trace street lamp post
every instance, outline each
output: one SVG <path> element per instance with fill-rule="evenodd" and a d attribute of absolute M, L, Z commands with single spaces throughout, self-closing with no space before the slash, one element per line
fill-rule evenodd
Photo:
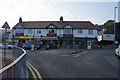
<path fill-rule="evenodd" d="M 116 24 L 116 11 L 117 7 L 115 7 L 114 10 L 114 48 L 115 46 L 115 40 L 116 42 L 115 34 L 116 30 L 115 32 Z"/>

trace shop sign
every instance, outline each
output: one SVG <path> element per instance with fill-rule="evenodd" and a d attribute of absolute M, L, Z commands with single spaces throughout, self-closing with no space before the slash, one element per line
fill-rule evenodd
<path fill-rule="evenodd" d="M 42 39 L 57 39 L 57 37 L 42 37 Z"/>
<path fill-rule="evenodd" d="M 41 38 L 41 36 L 36 36 L 33 38 Z"/>
<path fill-rule="evenodd" d="M 19 36 L 20 39 L 33 39 L 33 36 Z"/>

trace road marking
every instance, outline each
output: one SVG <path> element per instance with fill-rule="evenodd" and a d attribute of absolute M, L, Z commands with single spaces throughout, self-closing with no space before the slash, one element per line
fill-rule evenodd
<path fill-rule="evenodd" d="M 77 57 L 81 55 L 82 54 L 79 54 L 74 57 Z"/>
<path fill-rule="evenodd" d="M 28 67 L 32 74 L 34 79 L 38 79 L 37 78 L 34 72 L 28 64 L 25 65 Z"/>
<path fill-rule="evenodd" d="M 42 78 L 40 74 L 37 70 L 38 69 L 36 69 L 28 62 L 26 62 L 28 65 L 32 67 L 37 74 L 38 78 L 41 80 L 42 80 Z"/>

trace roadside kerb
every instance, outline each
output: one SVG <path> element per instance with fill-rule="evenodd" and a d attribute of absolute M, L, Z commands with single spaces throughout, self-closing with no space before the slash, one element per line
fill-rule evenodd
<path fill-rule="evenodd" d="M 11 67 L 16 65 L 16 63 L 18 63 L 24 56 L 25 58 L 26 52 L 24 49 L 20 48 L 18 49 L 21 49 L 24 53 L 11 63 L 3 68 L 1 69 L 0 70 L 0 75 L 7 70 L 11 68 Z M 25 77 L 25 76 L 24 75 L 24 77 Z"/>

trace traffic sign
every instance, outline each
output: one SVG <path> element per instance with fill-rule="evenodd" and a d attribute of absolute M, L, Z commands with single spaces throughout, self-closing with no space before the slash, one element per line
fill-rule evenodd
<path fill-rule="evenodd" d="M 2 28 L 9 29 L 10 29 L 10 27 L 6 21 L 3 26 L 2 27 Z"/>

